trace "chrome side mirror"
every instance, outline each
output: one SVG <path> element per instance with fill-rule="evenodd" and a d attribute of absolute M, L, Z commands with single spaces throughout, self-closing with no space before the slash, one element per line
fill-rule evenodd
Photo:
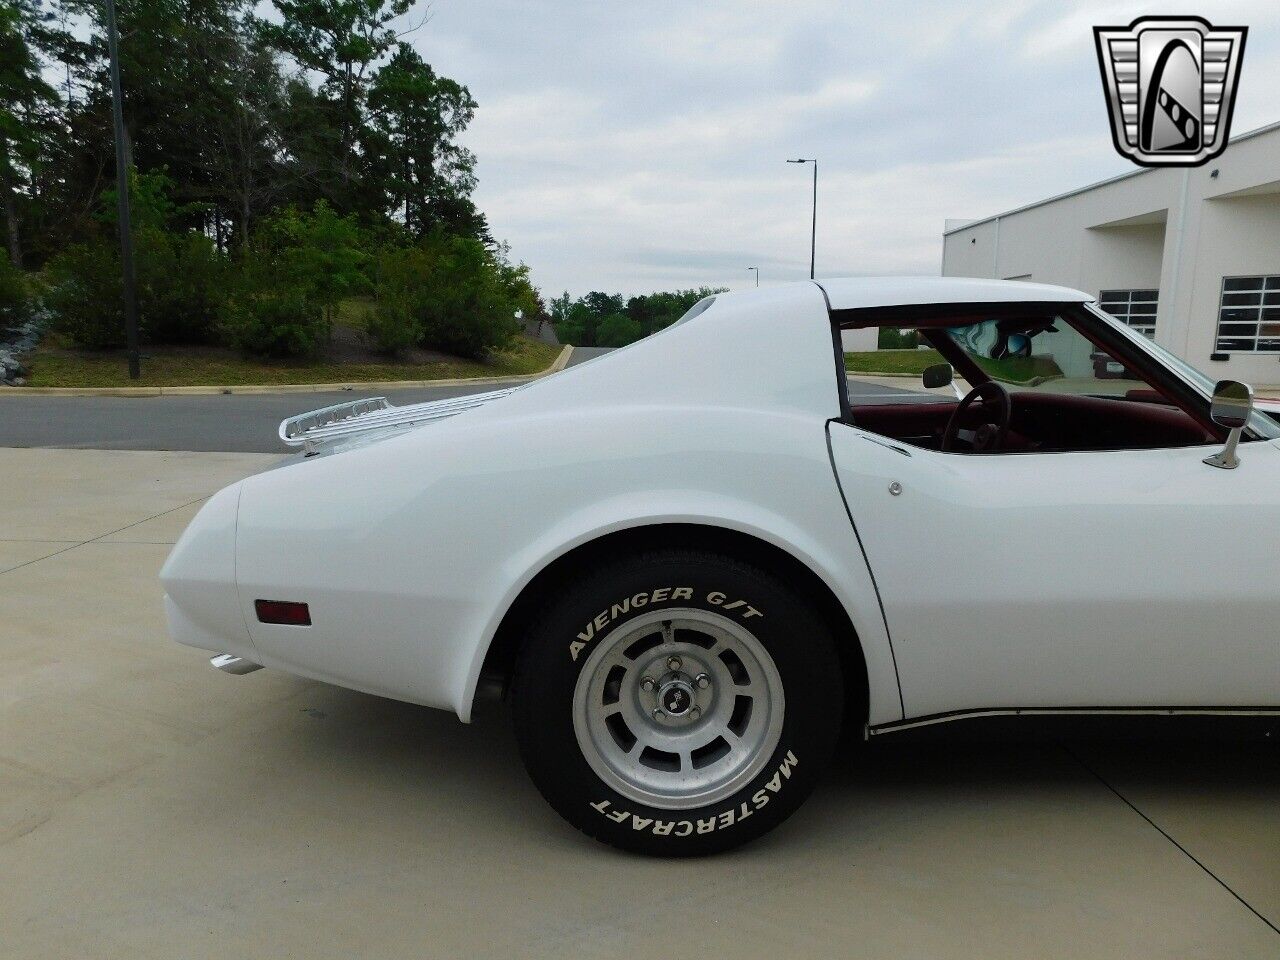
<path fill-rule="evenodd" d="M 954 382 L 954 372 L 951 364 L 944 362 L 927 367 L 922 373 L 922 384 L 927 389 L 933 389 L 945 387 L 951 385 L 956 394 L 957 398 L 961 397 L 960 391 Z"/>
<path fill-rule="evenodd" d="M 1236 452 L 1242 431 L 1247 424 L 1253 408 L 1253 392 L 1250 386 L 1239 381 L 1223 380 L 1216 384 L 1212 397 L 1210 417 L 1215 424 L 1230 430 L 1223 451 L 1204 459 L 1205 464 L 1224 469 L 1234 469 L 1240 464 Z"/>

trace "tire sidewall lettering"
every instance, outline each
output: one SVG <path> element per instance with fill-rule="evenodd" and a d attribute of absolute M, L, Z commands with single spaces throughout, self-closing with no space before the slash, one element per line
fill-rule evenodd
<path fill-rule="evenodd" d="M 704 606 L 719 613 L 732 614 L 745 622 L 764 617 L 764 613 L 749 601 L 717 589 L 701 592 L 689 586 L 666 586 L 638 592 L 611 603 L 592 617 L 568 644 L 569 659 L 576 663 L 588 647 L 616 623 L 652 605 L 687 603 L 693 606 Z"/>
<path fill-rule="evenodd" d="M 652 816 L 643 815 L 620 806 L 607 799 L 588 803 L 590 807 L 612 822 L 621 825 L 629 824 L 633 831 L 650 833 L 659 837 L 687 837 L 694 834 L 707 834 L 742 824 L 758 811 L 763 809 L 791 778 L 793 770 L 799 766 L 799 761 L 792 750 L 788 749 L 761 788 L 754 791 L 747 800 L 738 800 L 720 812 L 691 819 L 662 819 L 659 811 Z"/>

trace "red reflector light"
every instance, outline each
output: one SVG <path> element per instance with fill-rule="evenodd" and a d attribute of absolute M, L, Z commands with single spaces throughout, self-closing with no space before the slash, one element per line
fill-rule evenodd
<path fill-rule="evenodd" d="M 254 604 L 259 621 L 263 623 L 303 626 L 310 626 L 312 622 L 307 604 L 298 602 L 278 601 L 257 599 Z"/>

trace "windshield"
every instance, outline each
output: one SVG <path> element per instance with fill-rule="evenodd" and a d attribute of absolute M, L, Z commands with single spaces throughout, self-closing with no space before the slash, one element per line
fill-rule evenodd
<path fill-rule="evenodd" d="M 1217 382 L 1193 366 L 1124 324 L 1114 321 L 1110 315 L 1101 310 L 1094 304 L 1086 304 L 1088 310 L 1114 329 L 1118 330 L 1140 349 L 1154 356 L 1163 364 L 1192 384 L 1207 398 L 1211 396 Z M 1280 438 L 1280 424 L 1266 414 L 1256 410 L 1251 415 L 1249 426 L 1257 435 L 1271 439 Z"/>

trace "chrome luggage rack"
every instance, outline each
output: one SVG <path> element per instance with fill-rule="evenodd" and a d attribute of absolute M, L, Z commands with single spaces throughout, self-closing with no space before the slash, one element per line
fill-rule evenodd
<path fill-rule="evenodd" d="M 404 430 L 422 423 L 446 418 L 483 405 L 516 390 L 519 386 L 500 390 L 429 402 L 400 406 L 393 405 L 384 397 L 366 398 L 333 405 L 291 417 L 280 423 L 279 438 L 289 446 L 301 446 L 307 454 L 314 453 L 321 444 L 373 430 L 398 427 Z"/>

